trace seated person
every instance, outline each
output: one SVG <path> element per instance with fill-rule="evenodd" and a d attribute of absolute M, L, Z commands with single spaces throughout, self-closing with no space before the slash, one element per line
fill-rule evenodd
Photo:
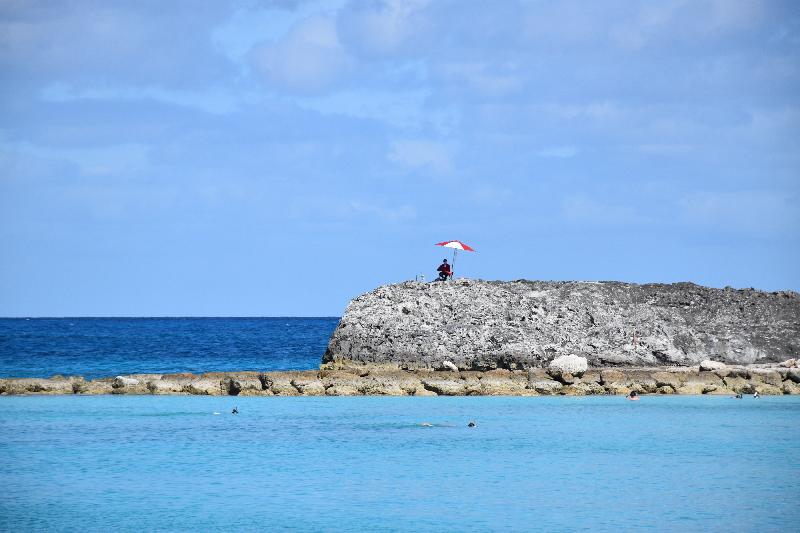
<path fill-rule="evenodd" d="M 449 264 L 448 263 L 447 259 L 443 259 L 443 263 L 436 269 L 439 273 L 438 281 L 443 281 L 448 279 L 452 277 L 453 273 Z"/>

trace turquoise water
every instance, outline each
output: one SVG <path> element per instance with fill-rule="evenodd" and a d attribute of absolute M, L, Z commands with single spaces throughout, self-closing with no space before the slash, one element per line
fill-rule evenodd
<path fill-rule="evenodd" d="M 0 530 L 99 531 L 180 531 L 289 530 L 314 531 L 566 531 L 795 531 L 800 492 L 800 399 L 788 397 L 737 400 L 721 397 L 646 397 L 635 403 L 616 397 L 301 398 L 65 396 L 61 397 L 0 397 Z M 478 423 L 475 429 L 465 427 L 470 419 Z M 229 413 L 235 404 L 241 414 Z"/>

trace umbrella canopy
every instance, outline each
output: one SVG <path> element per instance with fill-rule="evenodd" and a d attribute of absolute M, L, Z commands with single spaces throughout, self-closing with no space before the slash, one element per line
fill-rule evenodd
<path fill-rule="evenodd" d="M 455 270 L 456 256 L 457 250 L 474 252 L 474 249 L 468 245 L 458 240 L 451 240 L 449 241 L 445 241 L 435 244 L 438 246 L 440 246 L 453 249 L 452 272 L 454 276 Z"/>
<path fill-rule="evenodd" d="M 460 241 L 456 240 L 452 240 L 450 241 L 446 241 L 438 243 L 435 245 L 450 248 L 457 250 L 468 251 L 476 251 L 468 245 Z"/>

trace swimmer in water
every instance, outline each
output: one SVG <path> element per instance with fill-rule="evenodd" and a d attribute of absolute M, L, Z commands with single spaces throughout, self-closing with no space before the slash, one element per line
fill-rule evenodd
<path fill-rule="evenodd" d="M 758 399 L 760 397 L 758 391 L 755 391 L 753 395 L 753 398 Z"/>
<path fill-rule="evenodd" d="M 471 421 L 468 423 L 468 427 L 473 428 L 474 426 L 475 428 L 477 424 L 473 421 Z"/>
<path fill-rule="evenodd" d="M 633 401 L 637 401 L 640 399 L 637 394 L 636 391 L 631 391 L 627 398 L 628 400 Z"/>
<path fill-rule="evenodd" d="M 736 393 L 736 395 L 732 398 L 738 399 L 742 399 L 742 394 L 740 393 Z"/>
<path fill-rule="evenodd" d="M 238 409 L 238 405 L 237 407 L 234 407 L 232 411 L 232 414 L 237 414 L 239 413 Z"/>

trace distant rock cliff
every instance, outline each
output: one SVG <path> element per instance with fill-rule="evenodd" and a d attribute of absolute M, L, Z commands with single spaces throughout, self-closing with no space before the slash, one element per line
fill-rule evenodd
<path fill-rule="evenodd" d="M 384 286 L 351 301 L 329 343 L 323 362 L 348 361 L 367 363 L 396 363 L 405 368 L 448 368 L 450 362 L 459 369 L 528 368 L 545 366 L 557 356 L 571 354 L 586 357 L 592 366 L 639 366 L 694 365 L 706 358 L 736 364 L 779 362 L 800 355 L 800 295 L 795 292 L 766 292 L 750 289 L 713 289 L 689 283 L 640 285 L 617 282 L 553 282 L 531 281 L 498 282 L 461 280 L 437 283 L 408 282 Z"/>

